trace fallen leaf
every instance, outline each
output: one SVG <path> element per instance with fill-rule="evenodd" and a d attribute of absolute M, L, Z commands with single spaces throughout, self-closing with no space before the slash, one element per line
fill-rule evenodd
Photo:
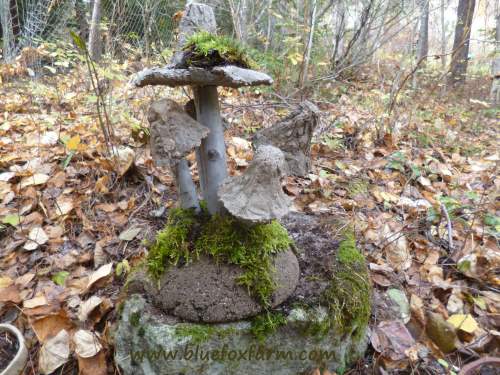
<path fill-rule="evenodd" d="M 67 214 L 72 211 L 74 207 L 73 198 L 69 196 L 64 195 L 60 195 L 56 200 L 55 208 L 55 212 L 56 216 L 62 216 Z"/>
<path fill-rule="evenodd" d="M 48 239 L 49 239 L 47 235 L 41 227 L 34 227 L 30 232 L 28 236 L 28 241 L 24 244 L 24 249 L 30 251 L 37 249 L 40 245 L 47 243 Z"/>
<path fill-rule="evenodd" d="M 110 263 L 102 266 L 91 274 L 89 278 L 87 286 L 87 290 L 91 288 L 91 286 L 99 280 L 108 276 L 111 274 L 113 263 Z"/>
<path fill-rule="evenodd" d="M 42 374 L 50 374 L 69 360 L 70 352 L 69 343 L 70 345 L 70 338 L 68 332 L 63 329 L 55 336 L 44 343 L 40 349 L 39 360 L 39 369 Z"/>
<path fill-rule="evenodd" d="M 100 266 L 106 263 L 106 259 L 107 259 L 105 252 L 102 247 L 99 243 L 97 243 L 95 244 L 94 253 L 94 265 L 96 266 Z"/>
<path fill-rule="evenodd" d="M 20 223 L 20 221 L 21 217 L 17 214 L 8 214 L 10 215 L 6 215 L 3 219 L 2 217 L 2 223 L 4 224 L 8 224 L 15 227 L 16 226 Z"/>
<path fill-rule="evenodd" d="M 103 299 L 97 296 L 91 296 L 90 298 L 82 303 L 79 310 L 78 315 L 79 320 L 83 322 L 86 321 L 89 315 L 97 306 L 101 304 L 102 300 Z"/>
<path fill-rule="evenodd" d="M 388 242 L 385 248 L 386 256 L 387 260 L 391 267 L 398 271 L 402 271 L 407 270 L 411 266 L 412 262 L 412 258 L 409 249 L 405 234 L 399 233 L 393 233 L 388 224 L 385 224 L 380 234 L 382 240 Z"/>
<path fill-rule="evenodd" d="M 52 279 L 56 285 L 64 286 L 66 278 L 69 276 L 69 272 L 65 271 L 61 271 L 56 274 L 52 276 Z"/>
<path fill-rule="evenodd" d="M 81 357 L 77 356 L 78 362 L 79 375 L 104 375 L 108 374 L 107 369 L 106 355 L 104 351 L 100 351 L 98 354 L 92 357 L 86 358 Z"/>
<path fill-rule="evenodd" d="M 6 288 L 13 284 L 14 282 L 10 277 L 6 276 L 2 276 L 1 278 L 0 276 L 0 289 Z"/>
<path fill-rule="evenodd" d="M 410 320 L 410 305 L 406 296 L 404 292 L 398 289 L 388 289 L 387 294 L 391 300 L 392 300 L 398 305 L 401 319 L 402 319 L 405 324 Z"/>
<path fill-rule="evenodd" d="M 7 182 L 15 176 L 17 174 L 14 172 L 2 172 L 4 173 L 0 173 L 0 181 Z"/>
<path fill-rule="evenodd" d="M 134 150 L 129 147 L 124 146 L 120 146 L 114 149 L 114 154 L 115 164 L 114 162 L 115 169 L 119 176 L 123 176 L 130 168 L 133 164 L 135 158 L 135 154 Z"/>
<path fill-rule="evenodd" d="M 472 333 L 478 328 L 478 324 L 473 317 L 469 314 L 454 314 L 448 318 L 447 322 L 454 326 L 456 328 L 460 330 L 468 333 Z"/>
<path fill-rule="evenodd" d="M 45 296 L 46 295 L 41 294 L 31 299 L 25 300 L 23 303 L 23 307 L 29 309 L 35 308 L 36 307 L 43 306 L 48 304 L 48 302 Z"/>
<path fill-rule="evenodd" d="M 40 185 L 44 184 L 49 180 L 50 176 L 46 174 L 40 173 L 36 173 L 31 176 L 25 177 L 21 180 L 20 185 L 21 189 L 29 186 Z"/>
<path fill-rule="evenodd" d="M 15 284 L 21 287 L 22 288 L 26 287 L 33 279 L 35 276 L 35 274 L 33 273 L 27 273 L 19 277 L 15 280 Z"/>
<path fill-rule="evenodd" d="M 59 137 L 57 132 L 53 131 L 47 131 L 41 138 L 41 144 L 47 146 L 54 146 L 57 144 Z"/>
<path fill-rule="evenodd" d="M 402 321 L 396 320 L 394 321 L 386 321 L 380 322 L 373 332 L 371 338 L 371 343 L 375 350 L 394 361 L 398 361 L 406 358 L 406 351 L 415 345 L 415 341 Z"/>
<path fill-rule="evenodd" d="M 71 321 L 65 312 L 62 310 L 57 313 L 58 314 L 53 314 L 34 320 L 30 322 L 32 328 L 39 341 L 43 344 L 49 339 L 56 336 L 61 330 L 65 330 L 69 332 L 73 329 L 73 325 Z"/>
<path fill-rule="evenodd" d="M 102 347 L 96 334 L 95 334 L 90 331 L 81 329 L 76 332 L 73 337 L 73 340 L 75 344 L 75 351 L 77 355 L 83 358 L 87 358 L 95 356 L 102 348 Z"/>
<path fill-rule="evenodd" d="M 425 318 L 424 305 L 423 301 L 420 297 L 415 294 L 411 294 L 410 301 L 410 308 L 411 312 L 413 315 L 418 321 L 422 326 L 425 325 Z"/>
<path fill-rule="evenodd" d="M 11 302 L 17 304 L 19 304 L 22 300 L 18 289 L 16 285 L 11 285 L 9 286 L 4 288 L 0 288 L 0 303 L 3 302 Z"/>
<path fill-rule="evenodd" d="M 135 226 L 129 228 L 124 231 L 119 235 L 119 239 L 123 241 L 132 241 L 143 229 L 143 228 Z"/>
<path fill-rule="evenodd" d="M 75 135 L 67 141 L 66 146 L 66 148 L 70 151 L 75 151 L 77 150 L 79 145 L 80 145 L 80 137 L 79 135 Z"/>

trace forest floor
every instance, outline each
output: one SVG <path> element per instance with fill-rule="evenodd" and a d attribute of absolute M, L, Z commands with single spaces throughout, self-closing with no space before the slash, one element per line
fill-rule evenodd
<path fill-rule="evenodd" d="M 444 92 L 435 73 L 428 71 L 417 78 L 418 89 L 403 87 L 394 100 L 392 62 L 387 62 L 385 71 L 361 75 L 354 81 L 318 85 L 312 100 L 321 108 L 322 118 L 312 147 L 314 167 L 307 178 L 287 178 L 283 188 L 294 200 L 294 209 L 329 217 L 338 229 L 330 234 L 336 238 L 347 225 L 354 226 L 360 248 L 366 257 L 374 288 L 374 306 L 370 328 L 370 348 L 366 356 L 349 373 L 391 373 L 438 374 L 457 373 L 466 364 L 494 351 L 500 340 L 500 257 L 498 245 L 500 222 L 498 211 L 498 136 L 500 111 L 486 103 L 490 81 L 486 78 L 472 78 L 460 92 Z M 112 360 L 113 350 L 109 335 L 126 274 L 147 252 L 143 239 L 151 239 L 164 224 L 168 208 L 175 204 L 175 189 L 171 175 L 154 167 L 145 142 L 149 101 L 167 95 L 186 101 L 186 92 L 160 88 L 131 89 L 126 82 L 135 68 L 130 64 L 114 65 L 101 72 L 111 121 L 113 125 L 118 160 L 109 159 L 96 115 L 95 100 L 84 70 L 77 68 L 62 74 L 30 78 L 4 67 L 0 98 L 0 322 L 12 322 L 23 330 L 31 351 L 26 374 L 48 373 L 59 367 L 58 374 L 71 374 L 78 368 L 82 374 L 119 373 Z M 299 100 L 284 98 L 267 90 L 221 90 L 223 116 L 227 123 L 228 160 L 232 174 L 240 173 L 252 158 L 250 134 L 286 115 Z M 85 334 L 98 336 L 100 345 L 91 347 Z M 84 349 L 94 351 L 91 359 L 80 355 Z M 74 335 L 79 328 L 84 334 Z"/>

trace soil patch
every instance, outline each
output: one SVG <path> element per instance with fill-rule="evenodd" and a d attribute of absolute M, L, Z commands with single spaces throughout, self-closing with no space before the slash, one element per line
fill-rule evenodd
<path fill-rule="evenodd" d="M 15 336 L 9 332 L 2 331 L 0 334 L 0 374 L 9 365 L 15 356 L 19 348 L 19 344 Z"/>
<path fill-rule="evenodd" d="M 323 293 L 330 284 L 331 276 L 334 271 L 334 266 L 339 242 L 332 239 L 332 237 L 329 233 L 328 225 L 323 223 L 320 216 L 301 213 L 291 213 L 281 220 L 283 225 L 288 231 L 290 237 L 294 240 L 296 253 L 299 263 L 300 275 L 298 284 L 294 292 L 281 307 L 286 313 L 297 304 L 302 303 L 310 305 L 318 304 Z"/>

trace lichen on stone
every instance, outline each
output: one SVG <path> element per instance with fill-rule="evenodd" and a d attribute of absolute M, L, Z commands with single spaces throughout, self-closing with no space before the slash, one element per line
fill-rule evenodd
<path fill-rule="evenodd" d="M 167 224 L 164 229 L 159 232 L 154 243 L 150 248 L 147 260 L 148 270 L 152 278 L 159 279 L 168 267 L 194 261 L 202 254 L 209 255 L 217 261 L 225 262 L 236 265 L 242 268 L 244 272 L 237 280 L 238 284 L 244 286 L 262 305 L 266 306 L 276 286 L 272 276 L 273 269 L 272 262 L 272 257 L 279 252 L 287 250 L 292 243 L 285 228 L 276 221 L 268 223 L 251 225 L 240 221 L 230 215 L 218 215 L 210 216 L 204 208 L 200 214 L 196 214 L 193 210 L 179 209 L 172 209 Z"/>
<path fill-rule="evenodd" d="M 226 36 L 218 36 L 206 31 L 202 31 L 192 35 L 187 41 L 183 49 L 184 54 L 181 63 L 179 67 L 190 67 L 188 66 L 207 68 L 223 65 L 235 65 L 244 68 L 256 69 L 256 64 L 246 53 L 244 48 L 235 40 Z"/>

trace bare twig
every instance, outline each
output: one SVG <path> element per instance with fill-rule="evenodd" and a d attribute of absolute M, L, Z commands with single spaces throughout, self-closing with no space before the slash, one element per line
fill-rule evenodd
<path fill-rule="evenodd" d="M 452 233 L 453 235 L 452 229 L 452 225 L 449 214 L 447 210 L 445 205 L 441 202 L 440 201 L 440 206 L 441 210 L 447 221 L 448 242 L 449 250 L 451 251 L 453 250 L 453 246 Z"/>
<path fill-rule="evenodd" d="M 500 358 L 492 357 L 483 357 L 464 366 L 459 373 L 459 375 L 472 375 L 474 372 L 474 370 L 479 369 L 481 366 L 486 365 L 495 365 L 496 367 L 500 367 Z"/>

